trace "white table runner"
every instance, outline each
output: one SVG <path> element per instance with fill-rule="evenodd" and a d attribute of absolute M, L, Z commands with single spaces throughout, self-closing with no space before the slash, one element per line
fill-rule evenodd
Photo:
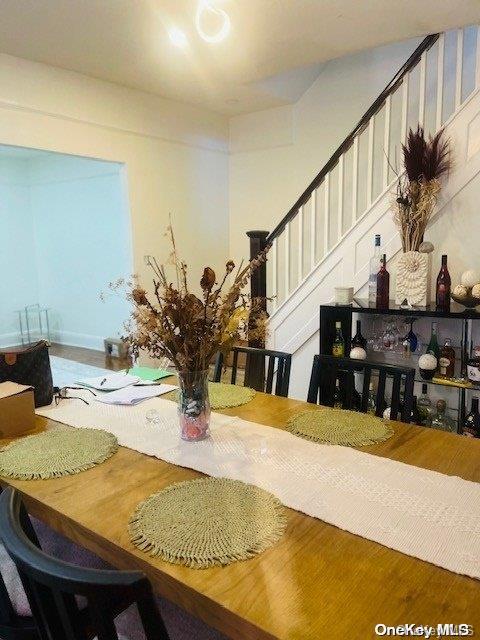
<path fill-rule="evenodd" d="M 272 492 L 287 506 L 388 547 L 458 573 L 480 579 L 480 484 L 361 452 L 350 448 L 312 443 L 281 430 L 214 413 L 211 422 L 211 439 L 196 443 L 187 443 L 180 439 L 175 403 L 155 397 L 135 407 L 112 406 L 93 402 L 88 406 L 77 400 L 62 400 L 58 406 L 36 410 L 39 414 L 75 427 L 103 428 L 115 434 L 121 445 L 174 464 L 195 469 L 211 476 L 237 479 L 254 484 Z M 161 416 L 160 424 L 151 427 L 146 420 L 146 411 L 156 408 Z"/>

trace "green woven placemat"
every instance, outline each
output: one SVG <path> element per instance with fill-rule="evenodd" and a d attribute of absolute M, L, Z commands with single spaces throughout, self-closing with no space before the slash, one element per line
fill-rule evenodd
<path fill-rule="evenodd" d="M 261 488 L 235 480 L 220 478 L 202 478 L 195 480 L 175 483 L 152 495 L 137 507 L 130 521 L 129 532 L 134 545 L 154 556 L 159 556 L 166 561 L 194 568 L 206 568 L 217 565 L 226 565 L 236 561 L 248 559 L 270 547 L 281 537 L 286 526 L 286 518 L 283 506 L 276 497 Z"/>
<path fill-rule="evenodd" d="M 213 382 L 209 382 L 209 397 L 211 409 L 215 410 L 240 406 L 245 404 L 252 400 L 256 395 L 256 391 L 250 388 L 231 384 Z M 178 391 L 174 391 L 164 395 L 164 398 L 169 399 L 174 401 L 178 401 Z"/>
<path fill-rule="evenodd" d="M 256 391 L 250 388 L 231 384 L 213 382 L 209 382 L 209 395 L 211 408 L 214 410 L 225 408 L 240 406 L 245 404 L 252 400 L 256 395 Z"/>
<path fill-rule="evenodd" d="M 103 462 L 115 453 L 119 447 L 116 437 L 112 434 L 102 430 L 79 428 L 61 428 L 25 437 L 10 443 L 0 451 L 0 475 L 23 480 L 52 478 L 75 474 L 93 467 Z"/>
<path fill-rule="evenodd" d="M 389 423 L 373 415 L 339 409 L 324 409 L 300 413 L 290 419 L 286 429 L 295 435 L 320 443 L 348 446 L 364 446 L 384 441 L 393 435 L 393 430 Z"/>

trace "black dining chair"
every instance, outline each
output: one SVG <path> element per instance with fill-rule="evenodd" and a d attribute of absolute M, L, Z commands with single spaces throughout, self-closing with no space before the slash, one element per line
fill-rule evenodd
<path fill-rule="evenodd" d="M 3 640 L 40 640 L 37 631 L 36 625 L 32 617 L 19 615 L 16 611 L 11 600 L 4 581 L 0 574 L 0 638 Z"/>
<path fill-rule="evenodd" d="M 285 352 L 249 347 L 234 347 L 230 350 L 233 354 L 231 378 L 231 384 L 236 384 L 238 365 L 239 354 L 246 354 L 244 385 L 259 391 L 284 397 L 288 396 L 291 366 L 291 354 Z M 215 364 L 213 381 L 220 382 L 225 361 L 223 353 L 218 353 Z"/>
<path fill-rule="evenodd" d="M 50 557 L 39 548 L 37 539 L 17 491 L 9 487 L 2 492 L 0 499 L 0 537 L 6 549 L 16 566 L 30 605 L 37 628 L 37 640 L 91 640 L 96 637 L 100 640 L 119 640 L 113 619 L 132 605 L 137 607 L 146 640 L 170 640 L 156 604 L 150 583 L 144 574 L 138 571 L 126 571 L 87 569 Z"/>
<path fill-rule="evenodd" d="M 372 376 L 378 376 L 378 382 L 376 396 L 376 416 L 382 416 L 386 405 L 385 396 L 387 379 L 392 379 L 390 419 L 395 420 L 400 416 L 401 421 L 409 423 L 412 410 L 415 373 L 415 368 L 337 357 L 329 355 L 315 355 L 313 363 L 307 401 L 312 403 L 333 406 L 334 397 L 337 381 L 339 381 L 343 409 L 353 409 L 356 394 L 360 398 L 358 409 L 365 413 L 367 408 L 369 389 Z M 361 396 L 355 391 L 355 372 L 363 372 L 363 380 Z M 401 402 L 402 385 L 403 387 L 403 402 Z"/>
<path fill-rule="evenodd" d="M 7 571 L 6 562 L 6 552 L 2 547 L 1 552 L 4 558 L 0 567 L 0 640 L 40 640 L 35 621 L 31 615 L 23 615 L 17 611 L 15 604 L 12 600 L 3 576 L 3 571 Z M 28 530 L 29 538 L 39 547 L 38 539 L 29 519 L 23 507 L 20 510 L 20 517 L 22 521 L 24 530 Z M 0 486 L 0 495 L 2 490 Z"/>

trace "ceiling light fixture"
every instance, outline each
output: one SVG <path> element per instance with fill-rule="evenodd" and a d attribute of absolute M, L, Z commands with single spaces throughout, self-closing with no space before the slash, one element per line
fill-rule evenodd
<path fill-rule="evenodd" d="M 168 32 L 170 40 L 174 45 L 180 48 L 184 48 L 188 45 L 188 40 L 186 34 L 180 29 L 176 27 L 171 27 Z"/>
<path fill-rule="evenodd" d="M 230 18 L 227 13 L 223 10 L 213 6 L 209 0 L 199 0 L 195 20 L 196 29 L 202 39 L 209 43 L 219 43 L 227 37 L 231 28 L 231 23 Z M 209 13 L 221 18 L 222 22 L 221 26 L 216 33 L 206 33 L 202 26 L 202 18 Z"/>

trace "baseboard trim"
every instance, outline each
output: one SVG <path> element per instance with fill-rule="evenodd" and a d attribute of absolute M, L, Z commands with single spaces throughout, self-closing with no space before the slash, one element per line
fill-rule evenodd
<path fill-rule="evenodd" d="M 12 332 L 10 333 L 0 334 L 0 348 L 5 348 L 19 345 L 22 343 L 21 334 L 18 332 Z"/>
<path fill-rule="evenodd" d="M 81 347 L 100 351 L 104 351 L 104 337 L 67 331 L 57 331 L 51 337 L 51 341 L 60 344 L 76 347 Z"/>

